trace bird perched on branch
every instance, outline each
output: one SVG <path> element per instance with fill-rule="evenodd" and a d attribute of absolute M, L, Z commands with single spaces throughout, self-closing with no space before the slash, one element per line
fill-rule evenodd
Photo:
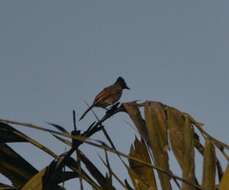
<path fill-rule="evenodd" d="M 112 105 L 119 100 L 122 94 L 123 89 L 129 89 L 125 81 L 122 77 L 118 77 L 114 84 L 111 85 L 105 88 L 100 92 L 97 94 L 94 100 L 92 105 L 84 112 L 80 118 L 80 120 L 83 119 L 86 114 L 94 107 L 100 107 L 105 108 L 111 105 Z"/>

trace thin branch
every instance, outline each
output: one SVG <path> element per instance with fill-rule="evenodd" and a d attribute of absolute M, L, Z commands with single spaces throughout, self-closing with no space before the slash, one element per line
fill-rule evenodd
<path fill-rule="evenodd" d="M 114 176 L 114 177 L 120 184 L 123 188 L 127 189 L 125 183 L 121 182 L 123 181 L 117 176 L 119 175 L 117 175 L 113 172 L 114 171 L 110 169 L 111 174 Z M 107 164 L 100 155 L 98 155 L 100 159 L 104 165 L 105 166 L 108 168 L 109 168 L 108 162 Z"/>
<path fill-rule="evenodd" d="M 77 130 L 76 123 L 76 113 L 74 109 L 73 111 L 73 122 L 74 130 L 76 131 Z"/>

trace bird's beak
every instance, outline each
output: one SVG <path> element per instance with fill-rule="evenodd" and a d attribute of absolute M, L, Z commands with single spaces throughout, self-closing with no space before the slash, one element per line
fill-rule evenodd
<path fill-rule="evenodd" d="M 130 90 L 131 89 L 127 86 L 126 85 L 126 89 Z"/>

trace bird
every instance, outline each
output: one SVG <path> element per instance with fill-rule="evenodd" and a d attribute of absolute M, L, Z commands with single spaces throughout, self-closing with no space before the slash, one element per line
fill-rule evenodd
<path fill-rule="evenodd" d="M 112 105 L 120 99 L 122 94 L 123 89 L 130 89 L 127 85 L 124 79 L 120 76 L 121 77 L 118 77 L 114 84 L 111 85 L 106 87 L 98 93 L 95 97 L 93 102 L 91 106 L 89 106 L 87 110 L 83 113 L 79 120 L 82 120 L 89 111 L 94 107 L 98 107 L 105 108 L 105 110 L 108 106 Z"/>

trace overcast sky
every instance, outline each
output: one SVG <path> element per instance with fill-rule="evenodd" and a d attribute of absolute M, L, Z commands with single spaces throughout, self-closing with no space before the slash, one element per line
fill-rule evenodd
<path fill-rule="evenodd" d="M 0 118 L 31 122 L 45 126 L 46 121 L 56 122 L 71 130 L 71 110 L 76 109 L 80 115 L 86 108 L 84 101 L 91 103 L 94 97 L 104 86 L 112 84 L 119 75 L 124 77 L 131 90 L 123 93 L 122 101 L 143 100 L 156 100 L 176 107 L 191 114 L 199 121 L 205 123 L 206 130 L 216 137 L 228 143 L 229 128 L 228 124 L 229 70 L 229 14 L 228 10 L 229 1 L 216 0 L 163 0 L 140 1 L 132 0 L 117 0 L 113 1 L 85 0 L 70 1 L 50 0 L 40 1 L 23 0 L 19 1 L 0 1 L 0 84 L 1 88 L 0 103 Z M 124 114 L 120 114 L 106 123 L 107 127 L 119 149 L 127 153 L 134 136 L 133 131 L 127 123 L 130 119 Z M 31 156 L 31 147 L 23 144 L 16 147 L 39 169 L 45 167 L 52 159 L 38 150 L 32 150 L 34 157 Z M 49 135 L 32 130 L 23 130 L 50 147 L 57 153 L 63 152 L 67 148 Z M 94 119 L 90 112 L 85 120 L 77 124 L 81 128 L 85 127 Z M 85 146 L 85 152 L 92 156 L 91 151 L 100 152 Z M 117 164 L 116 170 L 125 176 L 124 169 Z M 103 112 L 100 108 L 96 110 L 100 116 Z M 103 138 L 102 134 L 97 136 L 97 138 Z M 76 189 L 74 188 L 69 186 L 69 190 Z"/>

